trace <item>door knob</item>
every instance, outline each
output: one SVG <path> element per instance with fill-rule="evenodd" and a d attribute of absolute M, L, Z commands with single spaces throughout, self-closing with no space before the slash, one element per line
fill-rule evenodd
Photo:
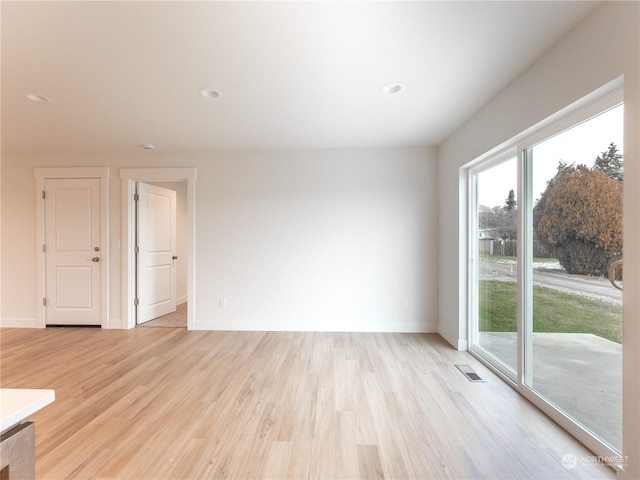
<path fill-rule="evenodd" d="M 100 258 L 98 257 L 93 257 L 92 260 L 92 262 L 99 262 Z"/>

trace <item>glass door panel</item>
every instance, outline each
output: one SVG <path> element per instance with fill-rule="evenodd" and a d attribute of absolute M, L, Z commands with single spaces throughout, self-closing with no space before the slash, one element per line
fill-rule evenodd
<path fill-rule="evenodd" d="M 475 309 L 475 342 L 472 348 L 491 362 L 515 381 L 517 369 L 517 298 L 516 267 L 517 219 L 517 157 L 511 157 L 500 163 L 480 171 L 474 176 L 476 197 L 475 219 L 476 231 L 474 235 L 476 243 L 475 248 L 476 267 L 475 276 L 476 304 Z"/>
<path fill-rule="evenodd" d="M 525 383 L 550 403 L 617 451 L 621 451 L 622 405 L 622 292 L 613 287 L 607 278 L 609 264 L 622 256 L 622 200 L 623 178 L 622 155 L 622 106 L 618 106 L 532 147 L 525 156 L 531 160 L 533 203 L 528 213 L 532 216 L 532 271 L 528 274 L 533 318 L 525 322 L 525 345 L 530 347 L 529 363 L 525 363 Z"/>

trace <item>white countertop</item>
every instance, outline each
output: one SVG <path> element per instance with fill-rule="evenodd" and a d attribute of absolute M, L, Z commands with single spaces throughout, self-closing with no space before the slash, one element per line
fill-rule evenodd
<path fill-rule="evenodd" d="M 31 415 L 51 403 L 55 400 L 55 391 L 43 389 L 12 389 L 2 388 L 0 391 L 0 432 L 4 433 L 12 427 L 25 421 Z"/>

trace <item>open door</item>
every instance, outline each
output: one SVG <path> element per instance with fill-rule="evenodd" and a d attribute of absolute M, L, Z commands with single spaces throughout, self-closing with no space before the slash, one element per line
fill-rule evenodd
<path fill-rule="evenodd" d="M 176 192 L 160 187 L 139 182 L 137 186 L 137 224 L 136 247 L 137 293 L 137 314 L 136 323 L 141 324 L 163 315 L 176 311 Z"/>

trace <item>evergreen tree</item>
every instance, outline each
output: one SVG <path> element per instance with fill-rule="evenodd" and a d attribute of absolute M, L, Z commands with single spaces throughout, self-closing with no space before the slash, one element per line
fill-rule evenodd
<path fill-rule="evenodd" d="M 623 155 L 619 153 L 616 145 L 612 142 L 606 151 L 601 153 L 596 159 L 592 169 L 601 171 L 610 178 L 611 178 L 619 182 L 623 182 Z"/>
<path fill-rule="evenodd" d="M 511 189 L 508 194 L 508 196 L 506 200 L 505 201 L 505 207 L 506 212 L 510 212 L 514 210 L 516 207 L 517 203 L 515 199 L 514 189 Z"/>

